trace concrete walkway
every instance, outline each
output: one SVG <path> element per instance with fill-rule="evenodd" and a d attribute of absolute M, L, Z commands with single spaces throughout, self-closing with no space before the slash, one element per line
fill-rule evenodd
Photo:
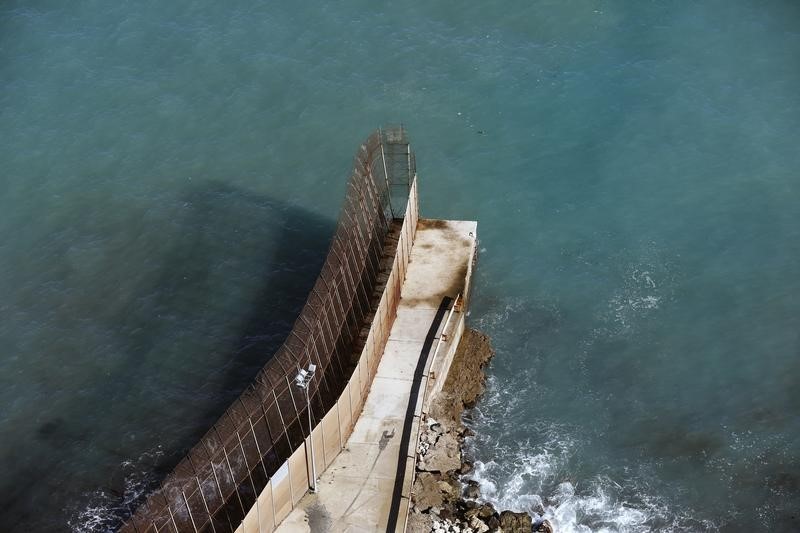
<path fill-rule="evenodd" d="M 413 461 L 406 461 L 410 449 L 416 446 L 418 416 L 408 416 L 412 390 L 425 391 L 425 383 L 420 387 L 420 377 L 420 357 L 426 358 L 435 347 L 442 321 L 440 308 L 445 297 L 454 298 L 463 291 L 476 233 L 476 222 L 426 220 L 420 219 L 396 317 L 383 355 L 362 412 L 343 451 L 320 477 L 316 494 L 307 494 L 277 529 L 280 533 L 301 532 L 373 532 L 386 530 L 394 495 L 395 501 L 395 517 L 401 529 L 406 516 Z M 401 443 L 406 421 L 413 422 L 412 443 Z M 415 415 L 419 415 L 422 399 L 416 402 Z"/>

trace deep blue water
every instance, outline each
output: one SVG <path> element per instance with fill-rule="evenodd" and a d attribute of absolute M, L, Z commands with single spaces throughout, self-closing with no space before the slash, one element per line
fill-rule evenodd
<path fill-rule="evenodd" d="M 0 8 L 0 485 L 0 531 L 112 530 L 130 501 L 153 484 L 227 406 L 283 338 L 324 257 L 355 148 L 379 124 L 405 123 L 417 154 L 424 216 L 478 220 L 481 250 L 470 322 L 491 335 L 498 353 L 489 371 L 489 389 L 470 421 L 478 434 L 470 443 L 485 496 L 500 506 L 547 514 L 561 531 L 800 531 L 800 93 L 800 4 L 791 1 L 495 2 L 474 5 L 341 3 L 312 5 L 178 1 L 168 2 L 4 2 Z"/>

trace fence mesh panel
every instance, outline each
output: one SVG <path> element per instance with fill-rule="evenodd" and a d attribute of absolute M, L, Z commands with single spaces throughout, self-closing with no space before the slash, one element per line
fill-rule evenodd
<path fill-rule="evenodd" d="M 410 187 L 415 173 L 414 159 L 403 127 L 374 131 L 359 148 L 347 186 L 344 201 L 326 261 L 302 311 L 285 343 L 269 360 L 256 378 L 163 482 L 136 510 L 122 528 L 123 532 L 152 533 L 163 531 L 213 531 L 217 533 L 234 531 L 269 480 L 303 442 L 308 433 L 308 414 L 304 392 L 291 385 L 298 369 L 313 362 L 318 369 L 309 391 L 313 422 L 317 424 L 338 399 L 352 373 L 364 340 L 363 330 L 375 312 L 377 304 L 376 292 L 391 261 L 385 257 L 385 244 L 394 220 L 404 216 Z"/>

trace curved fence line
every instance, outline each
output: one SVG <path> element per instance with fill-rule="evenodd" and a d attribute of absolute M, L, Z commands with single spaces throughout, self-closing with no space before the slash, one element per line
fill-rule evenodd
<path fill-rule="evenodd" d="M 373 132 L 358 150 L 328 257 L 303 309 L 282 347 L 273 355 L 255 379 L 157 489 L 143 503 L 120 530 L 126 533 L 189 532 L 211 531 L 218 533 L 235 531 L 272 478 L 284 476 L 283 469 L 308 437 L 308 413 L 303 392 L 292 385 L 298 369 L 312 363 L 318 367 L 309 389 L 311 414 L 316 427 L 339 401 L 355 372 L 366 343 L 376 342 L 369 328 L 380 305 L 390 314 L 395 311 L 404 272 L 395 274 L 396 254 L 403 254 L 406 264 L 410 245 L 409 224 L 399 225 L 411 196 L 414 205 L 409 214 L 416 227 L 415 162 L 403 128 L 395 128 Z M 382 297 L 387 282 L 393 274 L 392 288 L 393 306 L 385 306 Z M 393 315 L 381 317 L 382 328 L 393 319 Z M 369 365 L 368 377 L 373 376 L 377 363 Z M 349 426 L 357 416 L 352 411 Z"/>

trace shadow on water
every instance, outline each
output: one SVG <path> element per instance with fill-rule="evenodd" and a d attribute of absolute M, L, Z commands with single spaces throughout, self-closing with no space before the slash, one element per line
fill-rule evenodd
<path fill-rule="evenodd" d="M 20 445 L 2 458 L 4 476 L 0 483 L 0 531 L 113 531 L 145 492 L 154 488 L 243 390 L 287 336 L 321 268 L 334 227 L 334 221 L 262 195 L 214 182 L 191 188 L 172 201 L 171 216 L 143 223 L 127 240 L 131 248 L 147 249 L 141 261 L 126 265 L 127 276 L 136 276 L 135 289 L 124 294 L 107 293 L 108 305 L 81 321 L 80 327 L 103 332 L 104 345 L 92 352 L 103 355 L 102 369 L 69 392 L 61 402 L 42 406 L 35 431 L 20 437 Z M 128 258 L 108 253 L 107 270 L 116 270 Z M 58 347 L 53 350 L 62 361 L 51 360 L 48 364 L 76 364 Z"/>

